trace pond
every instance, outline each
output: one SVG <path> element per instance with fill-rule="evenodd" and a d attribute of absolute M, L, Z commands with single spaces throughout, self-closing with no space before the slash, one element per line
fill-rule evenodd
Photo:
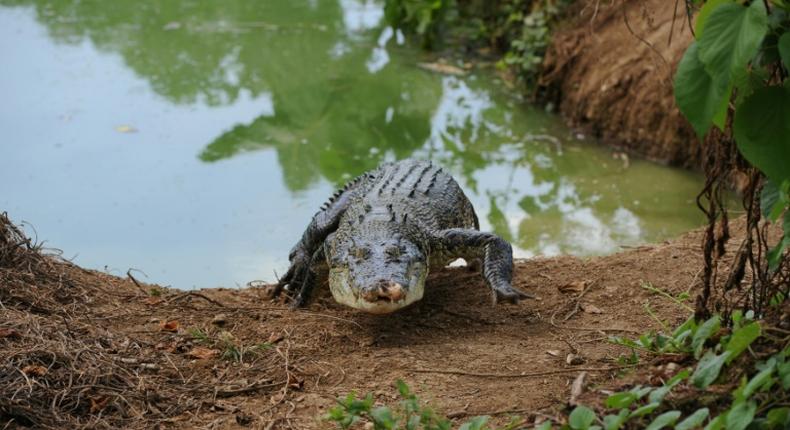
<path fill-rule="evenodd" d="M 660 241 L 700 225 L 704 221 L 692 201 L 703 183 L 700 175 L 637 160 L 626 160 L 565 127 L 558 117 L 528 105 L 487 71 L 448 75 L 436 73 L 418 64 L 435 60 L 384 24 L 381 3 L 363 0 L 314 1 L 156 1 L 0 0 L 0 43 L 6 61 L 0 71 L 0 160 L 0 208 L 17 221 L 26 221 L 26 230 L 80 265 L 122 275 L 131 267 L 145 272 L 147 281 L 180 288 L 235 287 L 255 279 L 270 280 L 287 268 L 287 254 L 319 206 L 344 181 L 385 161 L 412 157 L 434 160 L 454 174 L 476 207 L 483 230 L 494 231 L 513 243 L 518 257 L 565 254 L 592 255 L 616 252 L 626 245 Z"/>

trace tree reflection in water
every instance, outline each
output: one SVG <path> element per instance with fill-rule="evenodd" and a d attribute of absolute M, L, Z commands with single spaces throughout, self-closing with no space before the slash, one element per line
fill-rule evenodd
<path fill-rule="evenodd" d="M 578 141 L 553 117 L 524 104 L 492 83 L 493 78 L 486 74 L 457 77 L 439 76 L 415 67 L 424 55 L 403 43 L 403 36 L 382 25 L 381 4 L 368 0 L 251 2 L 243 0 L 212 2 L 180 0 L 156 1 L 0 0 L 2 6 L 32 6 L 51 38 L 60 43 L 79 44 L 89 40 L 100 51 L 120 55 L 125 65 L 150 85 L 150 90 L 174 105 L 226 106 L 243 99 L 259 100 L 263 108 L 256 119 L 233 126 L 206 144 L 197 157 L 207 163 L 215 163 L 253 151 L 268 150 L 276 152 L 285 186 L 293 193 L 306 190 L 325 180 L 337 185 L 385 161 L 410 157 L 429 158 L 449 168 L 463 184 L 479 211 L 484 229 L 491 229 L 514 243 L 520 255 L 571 253 L 596 254 L 616 251 L 620 244 L 656 240 L 695 226 L 701 219 L 689 202 L 699 185 L 697 177 L 635 161 L 627 168 L 605 150 Z"/>

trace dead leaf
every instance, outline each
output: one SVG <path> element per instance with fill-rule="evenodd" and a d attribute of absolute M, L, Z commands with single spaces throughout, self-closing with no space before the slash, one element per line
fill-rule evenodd
<path fill-rule="evenodd" d="M 102 396 L 97 399 L 91 398 L 89 399 L 91 403 L 90 409 L 90 413 L 93 414 L 100 411 L 104 409 L 107 404 L 110 397 Z"/>
<path fill-rule="evenodd" d="M 39 365 L 26 365 L 22 370 L 22 372 L 29 376 L 38 376 L 38 377 L 46 375 L 48 371 L 47 368 Z"/>
<path fill-rule="evenodd" d="M 281 334 L 277 333 L 272 333 L 269 338 L 268 337 L 267 343 L 271 344 L 275 344 L 283 340 L 284 338 Z"/>
<path fill-rule="evenodd" d="M 292 389 L 297 390 L 301 390 L 304 384 L 304 380 L 295 376 L 296 375 L 290 374 L 288 378 L 288 386 Z"/>
<path fill-rule="evenodd" d="M 418 67 L 431 72 L 443 74 L 448 75 L 461 76 L 466 74 L 466 71 L 458 67 L 444 63 L 436 62 L 434 63 L 417 63 Z"/>
<path fill-rule="evenodd" d="M 211 322 L 212 324 L 219 325 L 223 325 L 226 323 L 227 319 L 227 315 L 225 314 L 218 314 L 213 317 L 213 318 Z"/>
<path fill-rule="evenodd" d="M 162 303 L 164 300 L 162 298 L 154 296 L 150 296 L 144 299 L 143 298 L 143 303 L 153 306 Z"/>
<path fill-rule="evenodd" d="M 204 347 L 195 347 L 187 353 L 187 357 L 188 356 L 192 358 L 204 360 L 213 358 L 217 356 L 219 352 L 218 350 Z"/>
<path fill-rule="evenodd" d="M 179 326 L 179 322 L 176 320 L 173 320 L 169 321 L 164 321 L 160 323 L 160 330 L 162 331 L 175 332 L 178 330 Z"/>
<path fill-rule="evenodd" d="M 19 332 L 13 329 L 5 328 L 0 328 L 0 338 L 20 338 L 21 336 Z"/>
<path fill-rule="evenodd" d="M 587 281 L 575 281 L 558 287 L 559 291 L 563 293 L 580 293 L 584 290 L 587 285 Z"/>
<path fill-rule="evenodd" d="M 136 133 L 137 129 L 129 125 L 123 124 L 125 125 L 119 125 L 115 127 L 115 131 L 122 133 Z"/>
<path fill-rule="evenodd" d="M 569 365 L 576 365 L 583 364 L 585 359 L 581 356 L 576 354 L 571 353 L 566 356 L 566 363 Z"/>
<path fill-rule="evenodd" d="M 160 350 L 162 350 L 171 353 L 175 353 L 177 349 L 177 346 L 175 342 L 160 342 L 155 345 L 155 349 Z"/>
<path fill-rule="evenodd" d="M 582 310 L 587 313 L 594 314 L 602 314 L 603 312 L 601 309 L 596 306 L 592 304 L 587 303 L 583 303 L 580 305 Z"/>
<path fill-rule="evenodd" d="M 583 371 L 577 376 L 572 384 L 571 389 L 571 393 L 569 401 L 569 405 L 574 406 L 578 405 L 578 398 L 584 391 L 587 374 L 587 372 Z"/>

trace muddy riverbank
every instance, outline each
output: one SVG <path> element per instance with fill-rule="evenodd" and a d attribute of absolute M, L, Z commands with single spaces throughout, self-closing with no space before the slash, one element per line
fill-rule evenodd
<path fill-rule="evenodd" d="M 674 4 L 659 0 L 634 0 L 615 3 L 583 1 L 574 6 L 567 19 L 553 34 L 545 59 L 540 84 L 548 93 L 548 99 L 558 104 L 560 111 L 569 123 L 586 129 L 607 144 L 624 149 L 649 159 L 677 166 L 697 167 L 702 159 L 701 145 L 687 121 L 683 118 L 674 102 L 672 81 L 678 63 L 693 38 L 683 4 Z"/>
<path fill-rule="evenodd" d="M 216 289 L 183 292 L 144 283 L 136 276 L 117 277 L 81 268 L 35 247 L 8 223 L 3 225 L 0 241 L 0 358 L 1 365 L 0 422 L 16 425 L 151 428 L 157 425 L 179 428 L 206 426 L 214 428 L 332 428 L 320 419 L 336 398 L 350 392 L 373 393 L 377 402 L 393 402 L 395 379 L 402 379 L 440 411 L 458 419 L 488 413 L 504 421 L 510 413 L 532 418 L 557 415 L 566 405 L 571 382 L 582 370 L 590 373 L 592 386 L 609 379 L 619 370 L 618 357 L 629 352 L 607 342 L 607 335 L 634 335 L 658 327 L 644 306 L 671 325 L 687 317 L 686 310 L 642 287 L 649 283 L 674 295 L 692 291 L 701 263 L 698 247 L 700 233 L 695 231 L 665 243 L 629 249 L 614 255 L 584 259 L 571 257 L 539 258 L 516 262 L 515 285 L 540 297 L 517 305 L 491 306 L 489 294 L 479 276 L 460 267 L 431 275 L 424 299 L 413 307 L 389 316 L 369 316 L 335 304 L 329 294 L 322 294 L 305 310 L 291 311 L 282 303 L 266 299 L 266 288 Z M 582 357 L 571 366 L 566 357 L 572 353 Z"/>

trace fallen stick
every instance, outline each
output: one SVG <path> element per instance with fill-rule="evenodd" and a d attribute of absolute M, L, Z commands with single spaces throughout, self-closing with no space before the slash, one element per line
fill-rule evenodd
<path fill-rule="evenodd" d="M 448 374 L 479 377 L 504 378 L 513 378 L 536 377 L 546 376 L 584 371 L 591 372 L 602 372 L 613 371 L 622 369 L 636 367 L 629 364 L 629 366 L 618 366 L 595 368 L 585 367 L 579 368 L 580 367 L 541 372 L 525 373 L 485 373 L 467 372 L 459 370 L 424 369 L 412 369 L 412 372 L 423 373 Z"/>

